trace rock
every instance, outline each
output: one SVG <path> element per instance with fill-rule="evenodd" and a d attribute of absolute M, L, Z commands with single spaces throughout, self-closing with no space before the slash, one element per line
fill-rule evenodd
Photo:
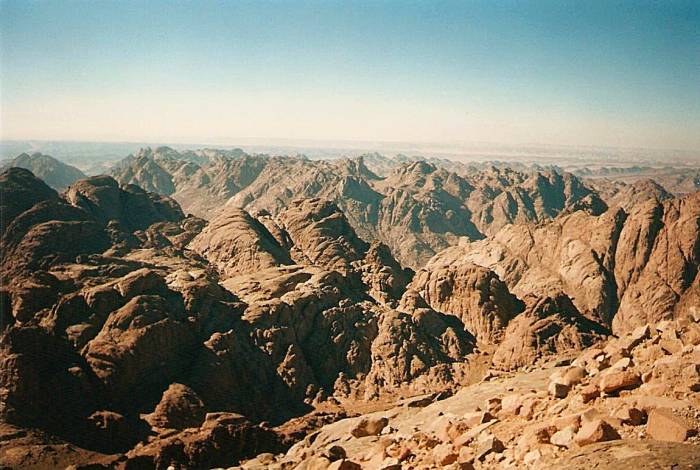
<path fill-rule="evenodd" d="M 651 330 L 649 324 L 648 324 L 638 327 L 621 339 L 621 347 L 629 351 L 631 351 L 637 346 L 642 343 L 645 339 L 649 338 Z"/>
<path fill-rule="evenodd" d="M 220 215 L 213 220 L 190 243 L 189 248 L 208 259 L 217 268 L 224 278 L 232 277 L 237 274 L 253 273 L 270 267 L 293 264 L 289 255 L 263 224 L 246 212 L 240 209 L 227 207 Z"/>
<path fill-rule="evenodd" d="M 342 446 L 334 445 L 327 449 L 325 456 L 332 462 L 345 459 L 347 456 L 345 449 Z"/>
<path fill-rule="evenodd" d="M 388 425 L 389 421 L 387 417 L 375 418 L 371 418 L 362 418 L 351 431 L 352 435 L 357 438 L 368 436 L 378 436 L 384 428 Z"/>
<path fill-rule="evenodd" d="M 597 385 L 593 384 L 588 384 L 581 389 L 579 393 L 583 401 L 583 403 L 587 403 L 591 401 L 600 396 L 600 390 Z"/>
<path fill-rule="evenodd" d="M 444 443 L 440 444 L 433 449 L 432 454 L 435 462 L 440 466 L 446 466 L 456 462 L 458 458 L 458 454 L 452 449 L 452 444 Z"/>
<path fill-rule="evenodd" d="M 562 378 L 561 383 L 565 385 L 571 386 L 579 384 L 585 378 L 587 374 L 585 368 L 576 366 L 570 366 L 565 369 Z"/>
<path fill-rule="evenodd" d="M 677 416 L 671 411 L 667 409 L 658 408 L 653 410 L 649 413 L 647 425 L 647 433 L 653 438 L 657 440 L 664 441 L 683 442 L 690 436 L 692 429 L 683 419 Z"/>
<path fill-rule="evenodd" d="M 361 470 L 362 466 L 350 460 L 346 460 L 338 460 L 331 463 L 327 468 L 327 470 Z"/>
<path fill-rule="evenodd" d="M 569 393 L 571 386 L 560 383 L 554 382 L 550 382 L 548 388 L 548 393 L 552 396 L 556 398 L 565 398 Z"/>
<path fill-rule="evenodd" d="M 483 460 L 488 454 L 493 453 L 499 453 L 504 452 L 505 448 L 502 442 L 494 436 L 490 435 L 482 439 L 480 438 L 477 446 L 476 459 L 479 460 Z"/>
<path fill-rule="evenodd" d="M 598 419 L 583 424 L 577 433 L 574 440 L 578 445 L 583 446 L 595 443 L 619 439 L 620 437 L 616 430 L 605 421 Z"/>
<path fill-rule="evenodd" d="M 485 343 L 498 343 L 507 324 L 524 306 L 508 289 L 494 272 L 484 267 L 469 263 L 455 263 L 442 267 L 418 271 L 409 287 L 419 293 L 433 309 L 455 315 L 464 323 L 465 327 L 481 341 Z"/>
<path fill-rule="evenodd" d="M 636 426 L 643 424 L 646 418 L 646 413 L 642 410 L 631 406 L 625 405 L 616 412 L 613 417 L 621 420 L 625 424 Z"/>
<path fill-rule="evenodd" d="M 642 383 L 641 378 L 638 374 L 628 371 L 617 372 L 608 374 L 603 377 L 600 382 L 600 389 L 604 392 L 609 394 L 618 392 L 622 390 L 627 390 L 636 388 Z"/>
<path fill-rule="evenodd" d="M 175 383 L 170 385 L 164 392 L 161 400 L 153 412 L 145 418 L 152 426 L 164 428 L 181 429 L 191 427 L 199 427 L 204 421 L 206 413 L 204 405 L 201 400 L 192 389 L 184 385 Z"/>
<path fill-rule="evenodd" d="M 510 416 L 517 415 L 519 410 L 522 405 L 522 396 L 519 394 L 512 394 L 504 397 L 501 402 L 501 411 L 498 413 L 506 416 Z"/>
<path fill-rule="evenodd" d="M 572 445 L 577 434 L 577 429 L 571 426 L 558 431 L 551 436 L 550 439 L 551 444 L 561 447 L 565 447 L 567 448 Z"/>
<path fill-rule="evenodd" d="M 493 364 L 500 369 L 511 370 L 533 364 L 539 357 L 577 349 L 584 349 L 606 333 L 606 328 L 584 317 L 576 308 L 569 297 L 558 292 L 546 297 L 531 294 L 523 299 L 526 305 L 525 310 L 510 321 L 505 331 L 503 340 L 498 346 L 493 357 Z"/>
<path fill-rule="evenodd" d="M 661 339 L 659 344 L 663 350 L 669 354 L 677 354 L 682 351 L 684 346 L 682 340 L 675 338 L 673 339 Z"/>
<path fill-rule="evenodd" d="M 467 427 L 472 428 L 480 424 L 490 422 L 494 417 L 491 413 L 487 412 L 471 412 L 467 413 L 463 416 L 463 420 Z"/>
<path fill-rule="evenodd" d="M 523 461 L 526 465 L 533 465 L 542 458 L 542 454 L 539 449 L 535 449 L 525 454 Z"/>

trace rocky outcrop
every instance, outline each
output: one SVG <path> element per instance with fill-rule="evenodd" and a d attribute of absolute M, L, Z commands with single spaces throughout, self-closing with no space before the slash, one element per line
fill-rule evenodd
<path fill-rule="evenodd" d="M 616 266 L 624 266 L 628 268 L 624 273 L 619 267 L 616 274 L 624 280 L 620 294 L 620 305 L 613 323 L 614 331 L 625 332 L 643 324 L 667 318 L 681 318 L 695 311 L 698 292 L 700 280 L 698 269 L 700 265 L 700 192 L 689 196 L 653 206 L 649 205 L 632 214 L 621 235 L 621 242 L 616 253 Z"/>
<path fill-rule="evenodd" d="M 409 287 L 419 293 L 428 305 L 439 311 L 457 316 L 469 331 L 481 341 L 487 343 L 498 343 L 502 336 L 503 331 L 511 320 L 523 310 L 522 302 L 509 292 L 508 288 L 493 271 L 483 267 L 468 263 L 455 263 L 442 266 L 429 265 L 429 267 L 418 272 Z"/>
<path fill-rule="evenodd" d="M 373 220 L 372 210 L 386 190 L 410 206 L 421 203 L 413 235 L 451 237 L 422 208 L 440 213 L 463 204 L 438 205 L 447 194 L 470 195 L 494 182 L 465 179 L 415 162 L 396 172 L 391 189 L 354 159 L 318 165 L 340 169 L 344 202 L 318 198 L 297 200 L 287 193 L 276 210 L 245 212 L 229 205 L 210 223 L 183 213 L 174 201 L 101 176 L 76 182 L 61 197 L 26 171 L 14 169 L 0 176 L 10 225 L 3 226 L 1 306 L 12 314 L 3 316 L 0 343 L 0 414 L 12 427 L 0 440 L 0 464 L 46 465 L 46 453 L 53 451 L 59 464 L 71 455 L 80 463 L 104 463 L 110 455 L 126 467 L 228 467 L 259 454 L 251 465 L 276 466 L 278 453 L 309 432 L 287 455 L 296 465 L 365 466 L 461 464 L 494 469 L 498 464 L 533 465 L 558 456 L 571 445 L 593 446 L 617 435 L 628 438 L 652 414 L 640 392 L 689 401 L 699 388 L 695 352 L 700 335 L 697 325 L 697 201 L 691 197 L 596 214 L 595 201 L 566 176 L 534 178 L 498 169 L 503 186 L 524 188 L 532 183 L 542 198 L 524 217 L 544 218 L 536 225 L 507 225 L 490 237 L 445 249 L 414 273 L 395 260 L 391 248 L 374 237 L 366 242 L 355 228 L 359 216 Z M 156 163 L 170 174 L 195 170 L 222 155 L 191 153 L 184 160 L 161 148 Z M 347 438 L 313 431 L 341 418 L 372 410 L 378 414 L 353 421 Z M 653 433 L 679 437 L 684 415 L 654 414 Z M 304 191 L 335 194 L 334 173 L 326 179 L 293 181 Z M 679 319 L 624 332 L 639 321 L 669 316 Z M 240 173 L 234 184 L 254 190 L 257 177 Z M 628 315 L 633 298 L 648 316 Z M 452 393 L 459 399 L 432 415 Z M 690 419 L 684 441 L 692 440 L 695 423 Z M 548 369 L 572 359 L 583 351 L 567 368 Z M 395 399 L 403 409 L 384 413 Z M 620 337 L 605 340 L 612 325 Z M 453 219 L 449 230 L 467 222 Z M 588 200 L 586 211 L 571 211 Z M 649 292 L 631 295 L 644 284 Z M 305 169 L 316 163 L 297 159 Z M 230 155 L 220 165 L 243 157 Z M 40 440 L 29 427 L 48 436 Z M 606 412 L 587 411 L 596 404 Z M 69 395 L 57 400 L 56 389 Z"/>
<path fill-rule="evenodd" d="M 270 267 L 293 264 L 287 251 L 283 249 L 263 224 L 243 210 L 232 208 L 227 208 L 224 213 L 216 218 L 202 230 L 200 234 L 192 240 L 189 248 L 203 256 L 218 269 L 223 276 L 231 276 L 256 272 Z"/>
<path fill-rule="evenodd" d="M 163 393 L 161 400 L 158 404 L 155 409 L 146 419 L 151 426 L 161 428 L 165 428 L 180 429 L 198 427 L 204 422 L 205 416 L 205 407 L 198 395 L 190 388 L 185 385 L 174 383 L 169 386 Z"/>
<path fill-rule="evenodd" d="M 116 180 L 108 176 L 96 176 L 74 183 L 66 192 L 66 199 L 71 205 L 82 208 L 99 222 L 105 225 L 111 221 L 116 221 L 127 231 L 143 230 L 158 221 L 180 221 L 184 216 L 179 206 L 170 199 L 152 193 L 148 193 L 137 186 L 131 185 L 120 187 Z"/>
<path fill-rule="evenodd" d="M 661 203 L 652 201 L 634 206 L 629 214 L 621 209 L 611 210 L 597 216 L 580 211 L 537 226 L 513 225 L 505 227 L 490 239 L 460 245 L 443 251 L 430 262 L 428 268 L 468 262 L 492 269 L 506 284 L 511 292 L 520 298 L 530 294 L 542 297 L 552 292 L 563 292 L 571 299 L 576 309 L 589 319 L 623 333 L 647 322 L 686 316 L 694 310 L 693 303 L 698 297 L 697 277 L 700 209 L 700 196 L 695 194 Z"/>
<path fill-rule="evenodd" d="M 312 264 L 346 273 L 351 270 L 351 263 L 361 259 L 368 248 L 367 243 L 360 239 L 350 225 L 344 215 L 335 204 L 326 200 L 316 199 L 296 200 L 292 207 L 282 212 L 279 216 L 281 226 L 288 234 L 293 243 L 290 255 L 300 264 Z"/>
<path fill-rule="evenodd" d="M 524 311 L 510 322 L 499 345 L 494 353 L 493 362 L 496 367 L 507 370 L 519 368 L 533 363 L 542 357 L 579 351 L 601 339 L 609 332 L 606 328 L 586 318 L 579 313 L 569 298 L 561 294 L 552 297 L 539 298 L 535 297 L 525 297 L 526 307 Z"/>

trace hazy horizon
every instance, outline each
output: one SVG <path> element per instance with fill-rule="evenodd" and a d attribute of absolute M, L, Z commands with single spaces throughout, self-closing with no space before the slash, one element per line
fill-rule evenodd
<path fill-rule="evenodd" d="M 0 140 L 45 141 L 214 143 L 235 145 L 242 141 L 309 141 L 444 144 L 543 145 L 683 150 L 700 151 L 700 6 L 694 2 L 461 2 L 413 3 L 385 2 L 110 2 L 31 2 L 1 0 L 0 11 Z"/>

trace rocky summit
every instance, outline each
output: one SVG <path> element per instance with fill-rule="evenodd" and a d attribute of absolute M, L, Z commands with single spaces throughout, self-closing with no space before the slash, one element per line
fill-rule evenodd
<path fill-rule="evenodd" d="M 535 469 L 700 468 L 700 192 L 672 193 L 653 180 L 629 183 L 591 180 L 553 168 L 495 165 L 470 166 L 416 158 L 387 159 L 377 154 L 337 161 L 249 154 L 237 149 L 182 151 L 145 148 L 113 166 L 110 174 L 88 177 L 55 165 L 46 155 L 20 155 L 0 176 L 0 468 L 239 469 Z"/>

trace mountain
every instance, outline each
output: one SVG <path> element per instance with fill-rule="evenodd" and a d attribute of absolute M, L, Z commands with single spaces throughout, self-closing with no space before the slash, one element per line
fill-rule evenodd
<path fill-rule="evenodd" d="M 22 153 L 13 159 L 3 163 L 0 168 L 2 170 L 12 167 L 24 168 L 29 170 L 51 187 L 58 190 L 62 190 L 66 188 L 75 181 L 86 177 L 85 173 L 74 167 L 66 164 L 50 156 L 39 153 L 28 154 Z"/>
<path fill-rule="evenodd" d="M 33 468 L 91 466 L 126 468 L 378 468 L 459 466 L 478 469 L 589 465 L 612 469 L 624 455 L 644 456 L 643 466 L 693 461 L 697 452 L 700 327 L 700 192 L 678 198 L 642 197 L 633 205 L 607 208 L 598 194 L 572 175 L 546 171 L 522 172 L 494 166 L 465 177 L 422 160 L 399 165 L 385 177 L 376 176 L 360 159 L 325 161 L 200 151 L 181 154 L 161 147 L 129 158 L 115 172 L 130 176 L 127 182 L 103 175 L 75 181 L 61 195 L 26 169 L 11 168 L 0 174 L 2 229 L 0 275 L 0 466 Z M 438 253 L 408 269 L 394 253 L 411 259 L 417 239 Z M 191 207 L 208 208 L 209 221 L 185 212 L 175 198 L 201 194 Z M 133 184 L 139 178 L 156 193 Z"/>
<path fill-rule="evenodd" d="M 212 219 L 224 204 L 254 212 L 265 211 L 275 216 L 299 198 L 320 198 L 334 201 L 343 212 L 358 235 L 368 240 L 378 240 L 387 245 L 402 264 L 414 268 L 428 261 L 435 253 L 456 243 L 462 236 L 474 240 L 494 233 L 506 224 L 546 221 L 562 212 L 583 209 L 598 213 L 606 207 L 596 193 L 572 175 L 549 170 L 522 172 L 503 167 L 471 168 L 464 176 L 422 159 L 401 158 L 386 177 L 380 177 L 366 166 L 364 158 L 314 161 L 302 158 L 257 156 L 211 150 L 203 150 L 180 153 L 168 148 L 145 149 L 123 161 L 113 172 L 114 178 L 123 183 L 132 183 L 174 198 L 180 203 L 185 211 L 206 219 Z M 369 155 L 375 163 L 381 158 L 377 155 Z"/>

